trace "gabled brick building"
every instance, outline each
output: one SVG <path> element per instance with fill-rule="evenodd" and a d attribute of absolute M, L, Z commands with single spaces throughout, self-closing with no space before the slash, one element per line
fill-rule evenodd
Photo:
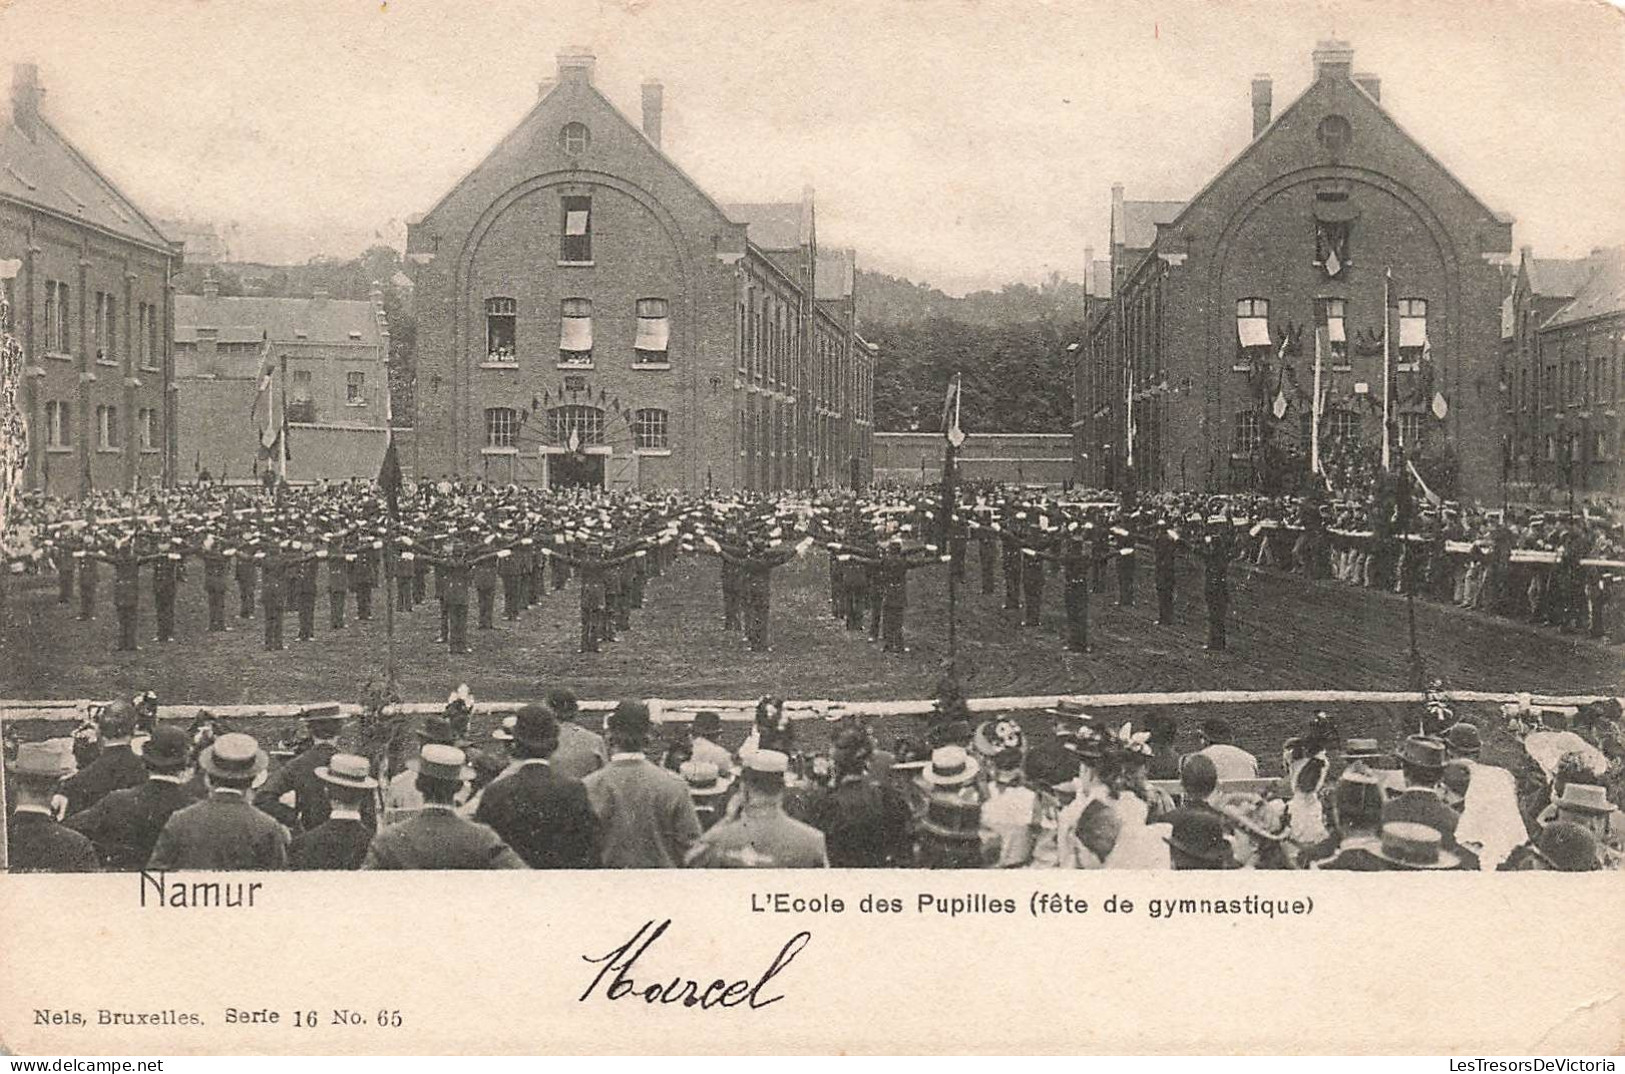
<path fill-rule="evenodd" d="M 29 433 L 26 486 L 60 496 L 170 482 L 175 470 L 171 279 L 181 266 L 181 247 L 169 239 L 47 120 L 42 108 L 44 91 L 33 63 L 14 67 L 9 114 L 0 117 L 0 261 L 21 262 L 15 275 L 1 282 L 13 310 L 14 330 L 25 352 L 26 377 L 21 396 Z"/>
<path fill-rule="evenodd" d="M 1091 484 L 1203 490 L 1290 489 L 1306 481 L 1316 338 L 1322 339 L 1323 449 L 1374 452 L 1382 437 L 1383 343 L 1385 323 L 1394 370 L 1391 435 L 1435 482 L 1460 495 L 1498 497 L 1501 478 L 1498 375 L 1503 265 L 1511 248 L 1511 221 L 1484 205 L 1403 129 L 1382 104 L 1380 81 L 1353 70 L 1353 50 L 1344 42 L 1322 42 L 1314 53 L 1314 80 L 1298 99 L 1274 115 L 1272 82 L 1262 75 L 1252 84 L 1253 141 L 1188 202 L 1135 202 L 1112 190 L 1112 295 L 1077 354 L 1094 367 L 1082 373 L 1074 426 L 1081 481 Z"/>
<path fill-rule="evenodd" d="M 664 90 L 652 81 L 642 88 L 642 129 L 628 121 L 593 84 L 594 57 L 576 51 L 559 56 L 557 76 L 518 127 L 407 232 L 418 331 L 413 468 L 421 479 L 459 473 L 501 482 L 588 486 L 781 489 L 868 479 L 873 356 L 857 342 L 849 252 L 833 258 L 818 247 L 812 191 L 793 202 L 724 207 L 709 197 L 660 149 Z"/>

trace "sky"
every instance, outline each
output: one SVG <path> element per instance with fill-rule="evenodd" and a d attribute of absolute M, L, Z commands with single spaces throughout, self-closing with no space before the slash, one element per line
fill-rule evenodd
<path fill-rule="evenodd" d="M 402 243 L 405 218 L 425 211 L 527 113 L 561 50 L 583 46 L 597 55 L 596 84 L 634 121 L 644 77 L 665 83 L 665 150 L 718 201 L 795 200 L 806 183 L 816 190 L 820 242 L 857 248 L 859 264 L 957 292 L 1061 275 L 1081 280 L 1087 248 L 1105 257 L 1112 182 L 1133 198 L 1186 199 L 1249 141 L 1251 77 L 1271 74 L 1277 113 L 1308 85 L 1315 41 L 1335 35 L 1354 45 L 1356 70 L 1379 74 L 1384 106 L 1485 203 L 1516 218 L 1514 241 L 1544 256 L 1575 256 L 1625 238 L 1625 16 L 1600 0 L 1449 0 L 1096 2 L 1089 0 L 274 0 L 0 0 L 0 63 L 39 63 L 49 118 L 149 215 L 229 224 L 234 259 L 279 262 L 352 255 L 378 241 Z"/>

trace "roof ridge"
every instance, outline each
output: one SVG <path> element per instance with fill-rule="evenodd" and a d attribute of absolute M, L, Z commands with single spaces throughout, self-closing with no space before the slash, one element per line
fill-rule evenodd
<path fill-rule="evenodd" d="M 116 215 L 124 216 L 118 210 L 120 206 L 142 223 L 165 245 L 169 245 L 169 240 L 150 218 L 63 133 L 44 114 L 37 116 L 40 127 L 54 137 L 61 147 L 80 165 L 112 196 Z M 152 240 L 126 234 L 125 237 L 150 246 Z M 70 196 L 78 203 L 78 198 L 69 190 Z"/>

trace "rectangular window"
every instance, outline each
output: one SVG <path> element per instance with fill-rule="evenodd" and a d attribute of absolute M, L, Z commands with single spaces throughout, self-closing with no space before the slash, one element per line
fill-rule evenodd
<path fill-rule="evenodd" d="M 0 278 L 0 304 L 4 304 L 5 310 L 0 315 L 0 328 L 9 330 L 16 324 L 18 316 L 16 308 L 15 289 L 15 277 Z"/>
<path fill-rule="evenodd" d="M 45 405 L 46 442 L 47 448 L 67 448 L 71 446 L 71 409 L 69 403 L 56 401 L 47 401 Z"/>
<path fill-rule="evenodd" d="M 97 406 L 97 444 L 99 450 L 116 450 L 119 443 L 119 432 L 116 406 Z"/>
<path fill-rule="evenodd" d="M 361 407 L 367 405 L 365 389 L 365 373 L 360 371 L 351 371 L 346 373 L 346 406 Z"/>
<path fill-rule="evenodd" d="M 518 424 L 516 412 L 512 408 L 497 407 L 485 409 L 486 446 L 490 448 L 512 448 L 516 446 Z"/>
<path fill-rule="evenodd" d="M 591 198 L 584 196 L 567 196 L 562 198 L 562 235 L 560 260 L 567 262 L 586 263 L 592 260 Z"/>
<path fill-rule="evenodd" d="M 662 409 L 638 409 L 634 416 L 634 430 L 636 447 L 642 449 L 665 449 L 669 448 L 668 431 L 668 413 Z"/>
<path fill-rule="evenodd" d="M 138 413 L 138 428 L 139 442 L 141 450 L 149 452 L 157 450 L 158 435 L 157 414 L 154 408 L 141 408 Z"/>
<path fill-rule="evenodd" d="M 1271 344 L 1268 320 L 1269 312 L 1267 300 L 1259 298 L 1245 298 L 1237 301 L 1237 333 L 1240 350 L 1240 365 L 1251 361 L 1254 348 L 1269 348 Z"/>
<path fill-rule="evenodd" d="M 662 298 L 645 298 L 637 300 L 636 307 L 637 324 L 635 342 L 636 361 L 646 363 L 662 363 L 667 361 L 670 330 L 668 301 Z"/>
<path fill-rule="evenodd" d="M 1251 455 L 1257 450 L 1261 441 L 1261 427 L 1260 416 L 1255 410 L 1236 411 L 1234 419 L 1233 451 L 1238 454 Z"/>
<path fill-rule="evenodd" d="M 159 311 L 156 304 L 147 304 L 148 313 L 146 329 L 146 368 L 159 369 L 160 354 L 159 337 Z"/>
<path fill-rule="evenodd" d="M 46 336 L 45 344 L 48 353 L 67 355 L 71 346 L 70 325 L 70 289 L 66 283 L 55 281 L 47 281 L 46 288 L 45 315 Z"/>
<path fill-rule="evenodd" d="M 1413 453 L 1422 447 L 1423 427 L 1422 414 L 1407 412 L 1398 415 L 1398 432 L 1400 444 Z"/>
<path fill-rule="evenodd" d="M 291 371 L 287 402 L 287 418 L 290 422 L 310 424 L 316 422 L 316 411 L 313 395 L 313 375 L 310 369 L 296 369 Z"/>
<path fill-rule="evenodd" d="M 1321 323 L 1324 327 L 1326 351 L 1322 355 L 1322 360 L 1334 370 L 1346 370 L 1350 369 L 1346 330 L 1347 303 L 1343 298 L 1324 298 L 1319 301 Z"/>
<path fill-rule="evenodd" d="M 1358 439 L 1360 428 L 1360 415 L 1356 412 L 1348 410 L 1338 409 L 1331 411 L 1328 415 L 1328 431 L 1331 438 L 1352 441 Z"/>
<path fill-rule="evenodd" d="M 516 343 L 516 299 L 504 297 L 487 298 L 485 303 L 487 338 L 486 361 L 505 364 L 517 362 Z"/>
<path fill-rule="evenodd" d="M 115 295 L 97 291 L 95 301 L 95 317 L 93 323 L 97 361 L 108 364 L 115 363 L 117 358 L 116 303 Z"/>
<path fill-rule="evenodd" d="M 1320 265 L 1328 277 L 1339 277 L 1350 263 L 1349 250 L 1350 223 L 1346 221 L 1317 220 L 1315 227 L 1316 249 L 1315 264 Z"/>
<path fill-rule="evenodd" d="M 593 339 L 592 304 L 590 300 L 582 298 L 566 298 L 561 304 L 560 364 L 574 366 L 590 366 L 592 362 Z"/>
<path fill-rule="evenodd" d="M 1420 362 L 1428 360 L 1430 355 L 1427 333 L 1427 301 L 1419 299 L 1407 298 L 1398 301 L 1399 332 L 1397 354 L 1400 369 L 1416 370 Z"/>

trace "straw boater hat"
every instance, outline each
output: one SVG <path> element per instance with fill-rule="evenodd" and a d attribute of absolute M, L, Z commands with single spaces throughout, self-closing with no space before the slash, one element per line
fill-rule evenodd
<path fill-rule="evenodd" d="M 1454 853 L 1442 847 L 1442 834 L 1435 829 L 1420 823 L 1395 821 L 1383 824 L 1380 833 L 1380 845 L 1372 852 L 1379 858 L 1402 869 L 1419 870 L 1454 869 L 1459 865 L 1460 858 Z"/>
<path fill-rule="evenodd" d="M 367 758 L 353 754 L 338 753 L 333 755 L 327 766 L 318 766 L 313 770 L 317 778 L 333 785 L 358 789 L 372 789 L 378 787 L 378 781 L 370 776 L 370 763 Z"/>
<path fill-rule="evenodd" d="M 714 762 L 689 760 L 682 763 L 678 772 L 684 780 L 692 797 L 699 798 L 724 795 L 730 790 L 733 780 L 732 773 L 722 771 Z"/>
<path fill-rule="evenodd" d="M 463 750 L 457 747 L 440 743 L 429 742 L 422 746 L 418 763 L 418 775 L 449 782 L 463 782 L 474 778 L 474 769 L 466 764 L 466 755 Z"/>
<path fill-rule="evenodd" d="M 266 771 L 268 764 L 268 755 L 251 735 L 234 732 L 220 736 L 203 751 L 199 758 L 199 765 L 207 774 L 228 779 L 252 779 Z"/>
<path fill-rule="evenodd" d="M 71 751 L 62 749 L 50 742 L 21 743 L 15 760 L 6 764 L 6 771 L 20 781 L 31 783 L 54 783 L 75 774 L 76 766 Z"/>
<path fill-rule="evenodd" d="M 919 779 L 926 786 L 936 788 L 953 788 L 966 786 L 975 779 L 979 771 L 978 763 L 960 746 L 943 746 L 933 750 L 929 765 L 922 770 Z"/>

